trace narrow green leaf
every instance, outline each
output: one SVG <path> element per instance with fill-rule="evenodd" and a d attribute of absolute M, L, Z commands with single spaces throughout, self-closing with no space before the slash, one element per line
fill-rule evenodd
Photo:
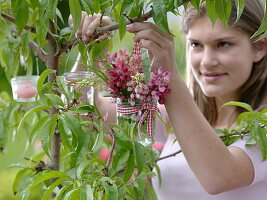
<path fill-rule="evenodd" d="M 122 148 L 118 150 L 115 154 L 113 158 L 112 167 L 114 170 L 116 172 L 122 168 L 123 166 L 124 168 L 124 163 L 128 160 L 130 152 L 129 150 L 127 151 L 124 149 Z"/>
<path fill-rule="evenodd" d="M 94 144 L 91 150 L 91 151 L 95 153 L 95 152 L 99 151 L 103 143 L 104 136 L 104 132 L 103 131 L 99 131 L 97 134 L 97 136 Z"/>
<path fill-rule="evenodd" d="M 264 33 L 264 37 L 265 36 L 267 35 L 266 29 L 267 31 L 267 13 L 266 11 L 260 27 L 259 28 L 251 37 L 252 38 L 256 37 L 263 33 Z M 267 4 L 265 1 L 265 11 L 267 7 Z"/>
<path fill-rule="evenodd" d="M 107 193 L 107 198 L 105 199 L 110 200 L 118 200 L 119 197 L 118 188 L 115 183 L 115 182 L 110 179 L 111 178 L 106 177 L 102 177 L 100 180 L 100 181 L 102 184 L 105 190 L 106 195 Z"/>
<path fill-rule="evenodd" d="M 56 81 L 58 86 L 61 90 L 61 91 L 67 100 L 68 104 L 69 103 L 71 98 L 71 94 L 68 90 L 67 84 L 66 81 L 65 81 L 63 76 L 57 76 Z"/>
<path fill-rule="evenodd" d="M 72 35 L 74 35 L 78 29 L 80 25 L 81 21 L 81 14 L 82 12 L 81 7 L 79 1 L 75 0 L 69 0 L 69 2 L 70 12 L 73 18 L 73 28 Z"/>
<path fill-rule="evenodd" d="M 58 1 L 59 0 L 47 0 L 47 4 L 46 8 L 47 6 L 46 12 L 47 18 L 52 19 L 50 20 L 54 20 L 54 19 L 56 12 Z"/>
<path fill-rule="evenodd" d="M 80 200 L 94 200 L 93 191 L 90 185 L 86 184 L 81 187 L 80 188 Z"/>
<path fill-rule="evenodd" d="M 231 13 L 232 8 L 232 4 L 231 1 L 227 0 L 222 0 L 218 1 L 216 0 L 215 7 L 217 14 L 220 19 L 223 23 L 224 24 L 227 26 L 227 23 Z"/>
<path fill-rule="evenodd" d="M 199 7 L 201 0 L 194 0 L 190 2 L 198 11 L 199 9 Z"/>
<path fill-rule="evenodd" d="M 230 105 L 234 106 L 238 106 L 243 108 L 249 111 L 249 112 L 253 112 L 253 111 L 252 107 L 248 104 L 241 102 L 231 101 L 229 102 L 228 102 L 222 105 L 222 107 Z"/>
<path fill-rule="evenodd" d="M 164 0 L 155 0 L 153 3 L 153 19 L 156 24 L 165 32 L 171 34 L 169 30 L 167 15 L 167 9 L 165 3 L 164 5 Z"/>
<path fill-rule="evenodd" d="M 258 125 L 259 140 L 260 145 L 262 154 L 263 160 L 266 160 L 267 158 L 267 142 L 266 131 L 267 133 L 266 129 L 262 128 L 259 126 Z"/>
<path fill-rule="evenodd" d="M 57 95 L 53 94 L 45 94 L 45 96 L 49 98 L 53 103 L 53 106 L 54 104 L 57 108 L 57 104 L 58 105 L 62 107 L 64 107 L 64 103 L 61 98 Z"/>
<path fill-rule="evenodd" d="M 55 73 L 56 71 L 51 69 L 47 69 L 43 71 L 39 78 L 37 82 L 37 89 L 38 93 L 40 93 L 42 89 L 42 87 L 47 77 L 50 73 Z"/>
<path fill-rule="evenodd" d="M 91 60 L 94 61 L 101 56 L 102 53 L 103 55 L 104 51 L 104 50 L 107 46 L 109 42 L 109 40 L 105 40 L 101 42 L 93 46 L 93 47 L 91 51 Z"/>
<path fill-rule="evenodd" d="M 31 131 L 29 135 L 29 142 L 32 143 L 35 138 L 37 134 L 43 132 L 43 130 L 45 126 L 48 122 L 50 120 L 50 116 L 45 116 L 43 117 L 35 124 L 31 130 Z"/>
<path fill-rule="evenodd" d="M 26 0 L 11 0 L 12 11 L 15 18 L 16 24 L 19 33 L 20 32 L 21 32 L 27 23 L 29 18 L 29 9 L 28 4 Z"/>
<path fill-rule="evenodd" d="M 134 1 L 132 0 L 124 0 L 122 4 L 122 6 L 120 11 L 120 15 L 121 17 L 124 13 L 126 14 L 129 13 L 129 12 L 133 6 L 134 5 Z M 125 13 L 125 11 L 129 11 L 126 13 Z"/>
<path fill-rule="evenodd" d="M 67 146 L 72 152 L 74 149 L 72 145 L 72 133 L 69 127 L 68 126 L 66 121 L 64 117 L 60 116 L 59 117 L 59 125 L 58 123 L 59 127 L 60 135 L 62 140 L 62 144 L 65 146 Z"/>
<path fill-rule="evenodd" d="M 120 40 L 122 40 L 125 35 L 126 31 L 126 20 L 124 16 L 123 15 L 120 19 L 119 24 L 119 30 Z"/>
<path fill-rule="evenodd" d="M 24 121 L 31 115 L 36 112 L 43 110 L 50 109 L 50 107 L 46 106 L 39 106 L 35 107 L 27 111 L 21 120 L 17 128 L 17 132 L 19 132 Z"/>
<path fill-rule="evenodd" d="M 43 196 L 43 200 L 49 200 L 54 189 L 58 186 L 66 181 L 73 180 L 69 177 L 63 176 L 65 177 L 62 177 L 58 179 L 52 184 L 51 184 L 47 190 L 45 192 Z"/>
<path fill-rule="evenodd" d="M 235 4 L 237 9 L 237 18 L 235 23 L 238 21 L 242 13 L 245 6 L 245 0 L 235 0 Z"/>
<path fill-rule="evenodd" d="M 215 7 L 215 4 L 217 0 L 210 0 L 206 1 L 206 10 L 209 17 L 213 25 L 214 25 L 218 17 Z"/>
<path fill-rule="evenodd" d="M 135 146 L 134 150 L 136 161 L 137 166 L 138 170 L 138 174 L 140 174 L 143 170 L 146 164 L 146 158 L 145 151 L 143 145 L 142 145 L 139 143 L 135 141 L 134 144 Z"/>
<path fill-rule="evenodd" d="M 21 170 L 17 173 L 13 183 L 13 188 L 12 186 L 13 190 L 13 192 L 15 195 L 18 191 L 19 185 L 21 181 L 28 173 L 28 171 L 32 171 L 32 169 L 30 168 L 25 168 Z"/>
<path fill-rule="evenodd" d="M 52 171 L 48 172 L 46 171 L 39 177 L 38 177 L 28 189 L 29 190 L 33 189 L 35 187 L 39 184 L 46 180 L 48 180 L 54 178 L 64 177 L 68 177 L 68 175 L 62 172 L 56 171 Z"/>
<path fill-rule="evenodd" d="M 63 186 L 57 193 L 56 198 L 55 196 L 55 200 L 62 200 L 63 195 L 69 191 L 72 190 L 73 186 L 74 185 L 66 185 L 68 186 Z"/>
<path fill-rule="evenodd" d="M 133 151 L 131 151 L 127 162 L 126 165 L 123 177 L 124 182 L 127 183 L 130 178 L 132 175 L 134 171 L 135 163 L 135 159 Z"/>
<path fill-rule="evenodd" d="M 159 181 L 159 186 L 161 186 L 162 182 L 161 172 L 159 167 L 156 163 L 154 166 L 156 170 L 157 174 L 157 177 Z"/>
<path fill-rule="evenodd" d="M 77 200 L 79 196 L 80 192 L 79 189 L 74 189 L 70 191 L 65 195 L 64 200 Z"/>

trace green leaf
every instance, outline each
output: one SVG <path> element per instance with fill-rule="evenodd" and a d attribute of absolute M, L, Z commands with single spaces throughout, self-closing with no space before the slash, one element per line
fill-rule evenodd
<path fill-rule="evenodd" d="M 135 163 L 135 159 L 133 151 L 130 151 L 130 154 L 128 160 L 126 164 L 125 170 L 123 175 L 123 179 L 126 184 L 132 175 L 134 171 Z"/>
<path fill-rule="evenodd" d="M 246 142 L 245 146 L 246 145 L 247 146 L 251 146 L 256 144 L 257 143 L 255 139 L 252 137 Z"/>
<path fill-rule="evenodd" d="M 238 21 L 242 13 L 245 6 L 245 0 L 235 0 L 235 4 L 237 9 L 237 16 L 235 24 L 237 21 Z"/>
<path fill-rule="evenodd" d="M 62 144 L 65 146 L 66 146 L 71 150 L 73 151 L 74 149 L 72 145 L 72 139 L 73 141 L 71 129 L 69 128 L 67 123 L 64 117 L 60 116 L 59 117 L 59 124 L 58 122 L 60 134 L 62 140 Z"/>
<path fill-rule="evenodd" d="M 146 158 L 145 151 L 143 145 L 142 145 L 139 143 L 135 141 L 134 143 L 135 147 L 134 150 L 137 166 L 138 170 L 138 174 L 140 174 L 143 170 L 146 164 Z"/>
<path fill-rule="evenodd" d="M 154 166 L 156 170 L 157 174 L 157 177 L 159 181 L 159 186 L 161 186 L 162 182 L 161 172 L 159 167 L 156 163 Z"/>
<path fill-rule="evenodd" d="M 80 192 L 79 189 L 74 189 L 70 191 L 65 195 L 64 200 L 77 200 L 79 196 Z"/>
<path fill-rule="evenodd" d="M 28 171 L 32 171 L 32 169 L 30 168 L 25 168 L 21 170 L 17 173 L 13 183 L 13 188 L 12 186 L 13 190 L 13 192 L 15 195 L 18 191 L 19 185 L 21 181 L 28 173 Z"/>
<path fill-rule="evenodd" d="M 72 95 L 68 90 L 67 84 L 66 81 L 65 81 L 63 76 L 57 76 L 56 81 L 58 86 L 61 90 L 61 91 L 67 100 L 68 104 L 70 102 L 71 96 Z"/>
<path fill-rule="evenodd" d="M 78 29 L 80 25 L 81 21 L 81 14 L 82 12 L 81 7 L 79 1 L 75 0 L 69 0 L 69 2 L 70 12 L 73 18 L 73 28 L 72 35 L 74 35 Z"/>
<path fill-rule="evenodd" d="M 53 94 L 45 94 L 45 96 L 49 98 L 53 103 L 53 106 L 54 104 L 57 108 L 57 104 L 58 105 L 62 107 L 64 107 L 64 103 L 61 98 L 57 95 Z"/>
<path fill-rule="evenodd" d="M 124 163 L 128 160 L 130 151 L 128 149 L 128 151 L 122 148 L 120 148 L 115 154 L 113 158 L 112 167 L 114 170 L 116 172 L 122 168 L 124 167 Z"/>
<path fill-rule="evenodd" d="M 265 14 L 262 22 L 260 27 L 259 28 L 251 37 L 252 38 L 256 37 L 263 33 L 264 31 L 264 35 L 261 37 L 259 38 L 261 39 L 267 35 L 267 31 L 266 33 L 267 27 L 267 12 L 265 12 Z M 265 1 L 265 10 L 266 10 L 267 4 Z"/>
<path fill-rule="evenodd" d="M 48 19 L 54 20 L 55 15 L 57 7 L 58 1 L 59 0 L 47 0 L 46 11 L 47 18 L 50 18 Z"/>
<path fill-rule="evenodd" d="M 47 190 L 45 192 L 43 196 L 43 200 L 49 200 L 54 189 L 58 186 L 66 181 L 73 180 L 69 177 L 63 176 L 65 177 L 62 177 L 58 179 L 52 184 L 51 184 Z"/>
<path fill-rule="evenodd" d="M 165 32 L 171 34 L 169 30 L 168 23 L 167 14 L 167 10 L 166 6 L 164 2 L 164 0 L 155 0 L 153 3 L 153 19 L 156 24 Z"/>
<path fill-rule="evenodd" d="M 119 195 L 118 191 L 118 187 L 116 186 L 115 182 L 110 179 L 111 178 L 106 177 L 102 177 L 100 180 L 100 181 L 102 184 L 105 190 L 106 195 L 107 193 L 107 198 L 105 199 L 110 200 L 118 200 Z"/>
<path fill-rule="evenodd" d="M 100 150 L 101 147 L 103 143 L 104 136 L 104 132 L 102 131 L 98 131 L 96 139 L 94 144 L 91 150 L 93 153 L 94 153 Z"/>
<path fill-rule="evenodd" d="M 213 25 L 214 25 L 218 17 L 215 7 L 216 1 L 218 0 L 207 0 L 206 3 L 206 10 L 209 17 Z"/>
<path fill-rule="evenodd" d="M 17 128 L 17 132 L 19 132 L 24 121 L 31 115 L 36 112 L 43 110 L 50 109 L 50 107 L 46 106 L 39 106 L 35 107 L 27 111 L 21 120 Z"/>
<path fill-rule="evenodd" d="M 48 122 L 50 120 L 50 116 L 45 116 L 40 119 L 39 120 L 33 127 L 31 130 L 30 134 L 29 135 L 29 142 L 32 143 L 35 138 L 37 134 L 43 132 L 43 130 L 45 126 Z"/>
<path fill-rule="evenodd" d="M 201 0 L 193 0 L 190 2 L 199 12 L 199 6 L 201 2 Z"/>
<path fill-rule="evenodd" d="M 266 131 L 267 133 L 266 129 L 262 128 L 259 126 L 258 125 L 259 140 L 260 145 L 262 154 L 263 160 L 266 160 L 267 158 L 267 142 Z"/>
<path fill-rule="evenodd" d="M 80 187 L 80 200 L 94 200 L 93 191 L 90 185 L 86 184 Z"/>
<path fill-rule="evenodd" d="M 129 12 L 132 8 L 134 4 L 134 1 L 132 0 L 124 0 L 122 4 L 122 6 L 120 11 L 120 15 L 122 18 L 122 13 L 123 15 L 125 11 L 129 11 L 128 12 L 124 14 L 130 13 Z"/>
<path fill-rule="evenodd" d="M 39 184 L 47 180 L 55 178 L 64 177 L 68 177 L 68 175 L 62 172 L 56 171 L 51 171 L 49 172 L 45 171 L 45 172 L 41 174 L 38 178 L 35 179 L 37 180 L 34 180 L 33 184 L 27 189 L 30 190 L 37 186 Z"/>
<path fill-rule="evenodd" d="M 44 152 L 50 157 L 51 160 L 50 150 L 51 146 L 52 136 L 54 135 L 55 129 L 57 125 L 57 121 L 58 117 L 57 114 L 55 117 L 54 115 L 50 122 L 49 120 L 47 123 L 44 127 L 43 132 L 41 134 L 41 141 Z"/>
<path fill-rule="evenodd" d="M 230 105 L 234 106 L 238 106 L 243 108 L 249 111 L 249 112 L 253 112 L 253 111 L 252 107 L 248 104 L 241 102 L 231 101 L 229 102 L 228 102 L 222 105 L 222 107 Z"/>
<path fill-rule="evenodd" d="M 74 185 L 66 185 L 68 186 L 63 186 L 57 193 L 56 198 L 55 196 L 55 200 L 62 200 L 62 196 L 69 191 L 72 190 L 73 186 Z"/>
<path fill-rule="evenodd" d="M 55 73 L 56 71 L 57 70 L 47 69 L 43 71 L 39 78 L 37 82 L 37 90 L 39 94 L 42 90 L 44 88 L 42 87 L 47 77 L 50 73 Z"/>
<path fill-rule="evenodd" d="M 119 26 L 119 30 L 120 40 L 122 40 L 125 35 L 126 31 L 126 21 L 125 17 L 121 16 L 123 17 L 120 17 Z"/>
<path fill-rule="evenodd" d="M 20 32 L 21 32 L 27 23 L 29 18 L 29 9 L 28 4 L 26 0 L 11 0 L 12 11 L 15 18 L 16 24 L 19 33 Z"/>
<path fill-rule="evenodd" d="M 218 16 L 224 25 L 225 24 L 227 27 L 227 23 L 231 13 L 232 8 L 232 4 L 231 1 L 227 0 L 222 0 L 218 1 L 216 0 L 215 7 L 216 11 Z"/>
<path fill-rule="evenodd" d="M 90 56 L 91 54 L 91 59 L 92 61 L 96 61 L 97 57 L 98 59 L 100 55 L 104 53 L 104 50 L 107 46 L 109 42 L 109 40 L 105 40 L 93 46 L 92 50 Z"/>

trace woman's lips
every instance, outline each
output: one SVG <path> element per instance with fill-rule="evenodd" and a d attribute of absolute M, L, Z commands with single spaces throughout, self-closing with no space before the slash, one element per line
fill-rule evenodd
<path fill-rule="evenodd" d="M 226 75 L 226 73 L 216 73 L 210 74 L 206 73 L 202 73 L 202 75 L 205 81 L 209 83 L 215 82 L 216 81 L 220 79 Z"/>

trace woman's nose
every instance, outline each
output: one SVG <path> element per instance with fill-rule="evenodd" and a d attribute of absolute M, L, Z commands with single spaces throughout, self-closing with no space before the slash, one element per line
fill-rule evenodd
<path fill-rule="evenodd" d="M 201 60 L 201 65 L 205 67 L 213 67 L 218 65 L 218 58 L 216 52 L 217 51 L 211 48 L 207 47 L 208 48 L 204 48 Z"/>

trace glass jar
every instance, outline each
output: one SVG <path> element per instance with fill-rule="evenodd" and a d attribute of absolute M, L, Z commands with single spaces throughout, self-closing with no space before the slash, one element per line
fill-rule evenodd
<path fill-rule="evenodd" d="M 27 76 L 18 76 L 11 79 L 11 82 L 13 99 L 19 102 L 34 102 L 37 91 L 37 83 L 39 76 L 31 75 Z"/>
<path fill-rule="evenodd" d="M 81 84 L 85 81 L 88 82 L 84 79 L 86 79 L 94 77 L 94 74 L 90 72 L 86 71 L 79 71 L 77 72 L 67 72 L 63 74 L 63 76 L 66 82 L 70 84 L 69 86 L 69 90 L 72 92 L 75 90 L 81 93 L 81 96 L 76 100 L 80 103 L 84 101 L 89 102 L 92 106 L 94 97 L 93 99 L 94 90 L 92 86 L 88 86 L 87 84 Z"/>
<path fill-rule="evenodd" d="M 122 130 L 123 128 L 123 133 L 127 135 L 127 137 L 134 139 L 137 139 L 142 145 L 146 146 L 150 145 L 154 143 L 155 128 L 156 118 L 156 113 L 158 110 L 156 102 L 150 103 L 146 105 L 144 104 L 137 104 L 133 106 L 129 103 L 124 101 L 118 100 L 117 103 L 116 107 L 117 119 L 117 124 L 121 125 Z M 150 109 L 147 108 L 150 107 Z"/>

